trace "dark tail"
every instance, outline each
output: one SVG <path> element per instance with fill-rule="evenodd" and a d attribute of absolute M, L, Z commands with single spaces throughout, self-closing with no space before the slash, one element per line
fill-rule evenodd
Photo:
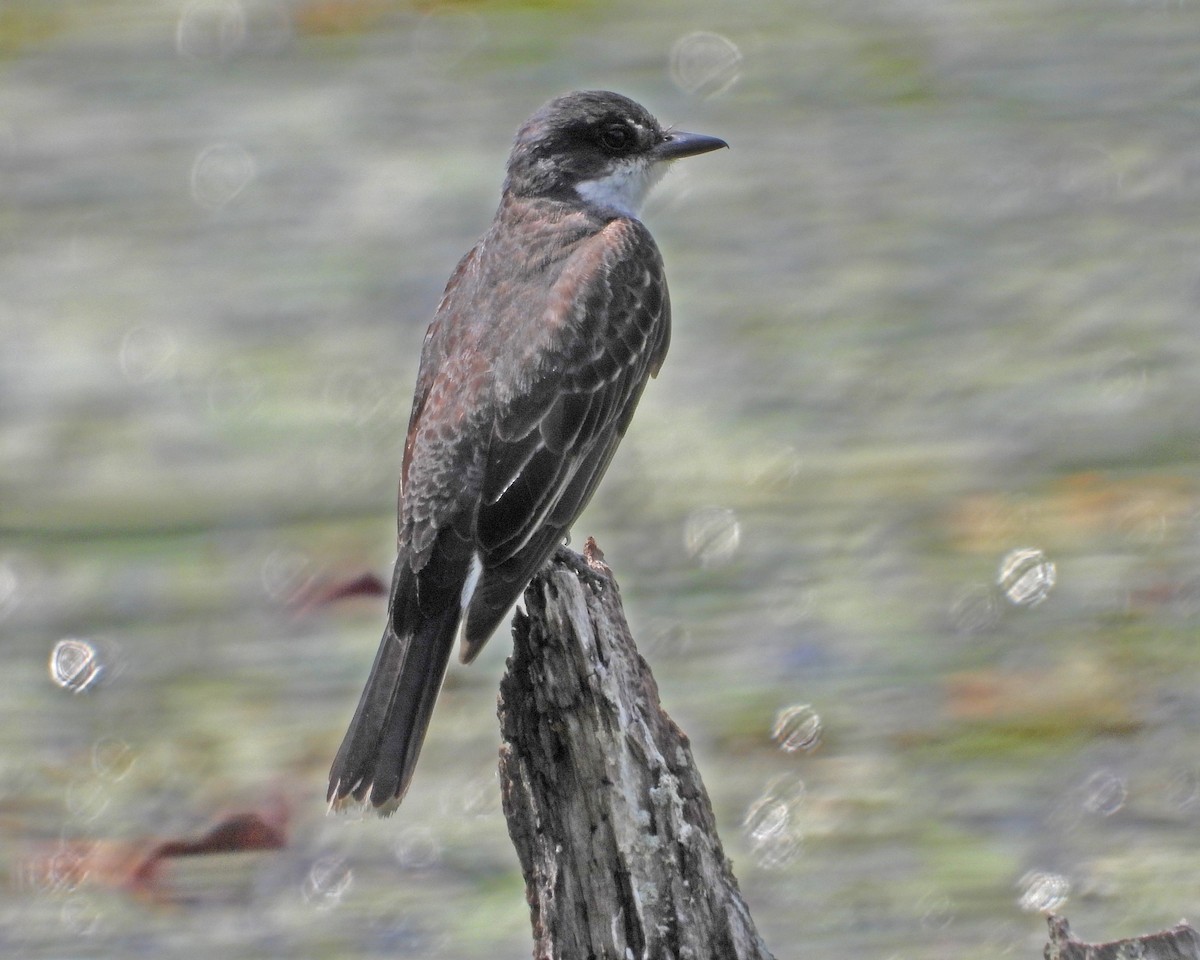
<path fill-rule="evenodd" d="M 415 626 L 409 628 L 410 618 L 404 618 L 407 631 L 403 636 L 395 631 L 395 617 L 391 615 L 376 657 L 356 711 L 331 769 L 327 799 L 335 808 L 350 797 L 359 802 L 368 797 L 373 806 L 395 808 L 408 789 L 449 660 L 460 611 L 457 604 L 450 603 L 441 615 L 427 619 L 417 617 Z"/>

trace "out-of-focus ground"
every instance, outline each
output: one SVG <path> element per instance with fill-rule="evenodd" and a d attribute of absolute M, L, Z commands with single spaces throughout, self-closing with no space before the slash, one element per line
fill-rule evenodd
<path fill-rule="evenodd" d="M 545 98 L 575 87 L 612 87 L 640 99 L 668 123 L 725 137 L 733 149 L 680 164 L 645 211 L 667 259 L 677 317 L 671 355 L 575 539 L 595 534 L 621 581 L 630 617 L 671 713 L 692 738 L 740 884 L 773 951 L 784 958 L 1040 956 L 1044 909 L 1066 911 L 1080 936 L 1094 941 L 1158 929 L 1195 910 L 1200 839 L 1200 272 L 1200 6 L 1189 0 L 904 2 L 405 4 L 382 0 L 190 0 L 183 2 L 5 0 L 0 19 L 0 783 L 0 954 L 17 957 L 528 957 L 528 911 L 498 802 L 494 702 L 508 638 L 498 635 L 475 667 L 452 669 L 410 797 L 390 821 L 325 816 L 324 777 L 379 639 L 383 602 L 360 598 L 302 614 L 285 603 L 304 584 L 389 568 L 400 448 L 422 336 L 446 276 L 492 215 L 512 131 Z M 122 887 L 122 855 L 150 839 L 201 835 L 229 809 L 290 809 L 285 848 L 169 862 L 151 889 Z"/>

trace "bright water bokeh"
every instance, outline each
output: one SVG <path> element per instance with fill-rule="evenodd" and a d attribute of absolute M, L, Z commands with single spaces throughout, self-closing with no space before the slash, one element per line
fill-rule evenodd
<path fill-rule="evenodd" d="M 452 667 L 412 791 L 393 819 L 325 815 L 324 777 L 376 648 L 383 601 L 358 597 L 323 607 L 289 602 L 361 573 L 389 574 L 399 458 L 422 335 L 449 271 L 492 216 L 511 133 L 540 102 L 572 87 L 609 87 L 635 96 L 666 122 L 727 138 L 732 149 L 679 164 L 645 211 L 666 258 L 676 318 L 671 354 L 574 540 L 598 537 L 670 713 L 691 737 L 741 889 L 777 957 L 1038 957 L 1047 910 L 1062 910 L 1088 940 L 1148 932 L 1195 913 L 1200 819 L 1200 154 L 1196 149 L 1200 4 L 1170 0 L 900 2 L 409 4 L 386 0 L 5 1 L 0 10 L 0 643 L 0 956 L 527 958 L 529 914 L 498 799 L 494 702 L 508 642 L 501 632 L 471 668 Z M 229 813 L 253 809 L 287 824 L 284 848 L 174 860 L 139 887 L 130 872 L 157 839 L 198 837 Z"/>

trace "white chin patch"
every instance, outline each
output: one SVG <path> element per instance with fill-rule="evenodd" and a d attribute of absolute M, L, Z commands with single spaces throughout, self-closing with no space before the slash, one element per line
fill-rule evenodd
<path fill-rule="evenodd" d="M 619 163 L 612 172 L 603 177 L 579 183 L 576 187 L 578 195 L 588 204 L 629 217 L 636 217 L 649 190 L 661 177 L 665 170 L 665 164 L 654 164 L 644 160 L 633 160 Z"/>

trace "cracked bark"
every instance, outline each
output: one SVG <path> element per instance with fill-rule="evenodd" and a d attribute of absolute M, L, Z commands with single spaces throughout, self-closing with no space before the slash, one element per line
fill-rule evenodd
<path fill-rule="evenodd" d="M 1129 960 L 1134 957 L 1143 960 L 1200 960 L 1200 935 L 1190 926 L 1183 922 L 1170 929 L 1139 937 L 1099 944 L 1090 944 L 1073 938 L 1066 918 L 1050 915 L 1047 919 L 1051 937 L 1044 950 L 1044 960 Z"/>
<path fill-rule="evenodd" d="M 616 582 L 590 539 L 585 558 L 561 548 L 525 591 L 526 612 L 514 621 L 514 648 L 501 684 L 499 711 L 503 738 L 500 761 L 504 812 L 524 872 L 537 960 L 774 960 L 757 932 L 718 837 L 711 808 L 686 737 L 660 707 L 657 687 L 627 628 Z M 1093 945 L 1073 938 L 1066 919 L 1050 915 L 1045 960 L 1200 960 L 1200 936 L 1186 924 L 1145 936 Z"/>
<path fill-rule="evenodd" d="M 711 807 L 687 739 L 660 706 L 657 687 L 645 661 L 637 653 L 623 614 L 618 588 L 593 541 L 588 540 L 587 560 L 561 548 L 525 591 L 526 612 L 514 621 L 514 646 L 500 690 L 502 796 L 508 828 L 522 866 L 531 913 L 535 960 L 773 960 L 757 931 L 718 838 Z"/>

